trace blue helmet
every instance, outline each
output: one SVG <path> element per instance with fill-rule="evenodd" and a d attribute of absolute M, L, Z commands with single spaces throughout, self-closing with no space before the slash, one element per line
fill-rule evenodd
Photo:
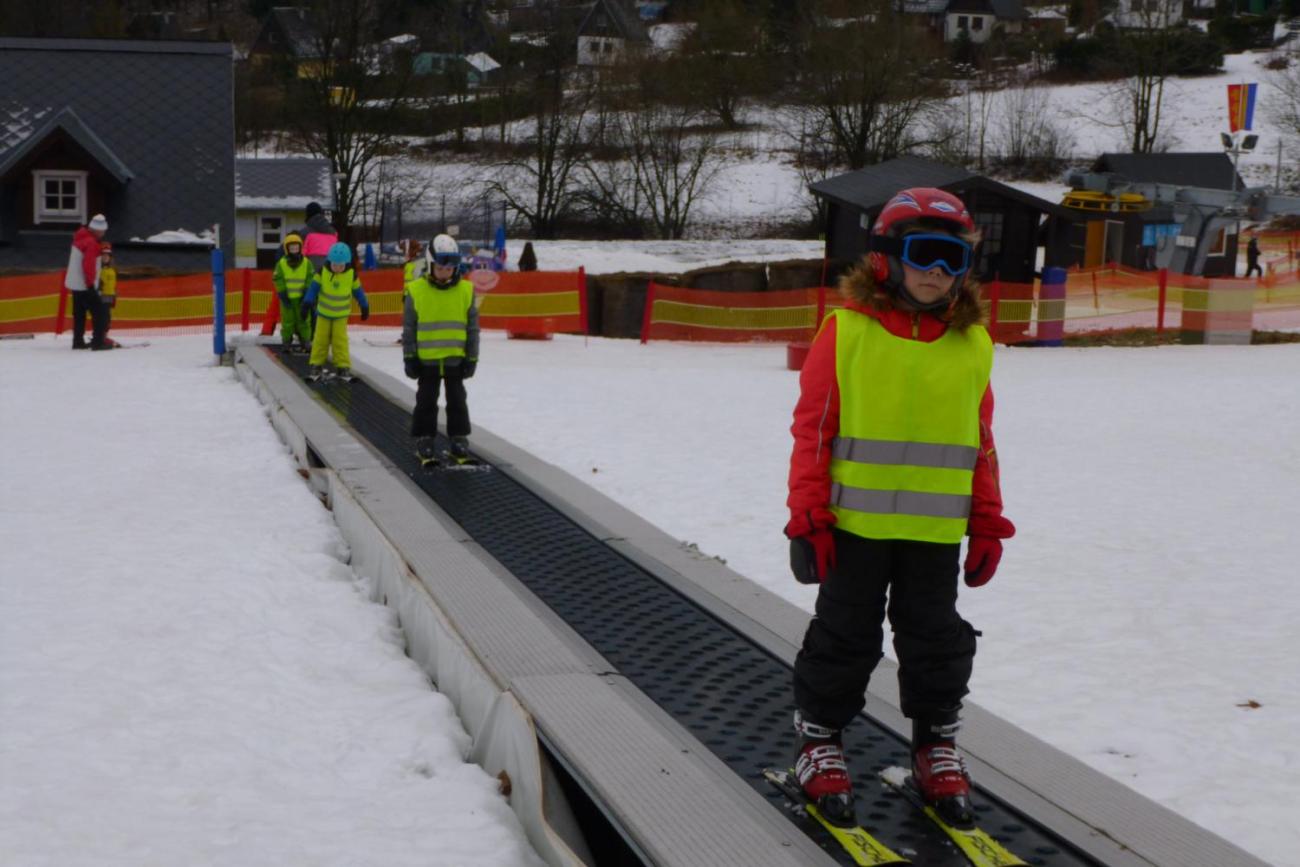
<path fill-rule="evenodd" d="M 327 261 L 332 264 L 350 264 L 352 261 L 352 254 L 350 248 L 346 243 L 340 242 L 335 242 L 329 249 L 327 253 Z"/>

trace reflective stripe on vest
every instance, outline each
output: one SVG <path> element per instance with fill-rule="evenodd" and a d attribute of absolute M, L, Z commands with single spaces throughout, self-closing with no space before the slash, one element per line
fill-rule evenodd
<path fill-rule="evenodd" d="M 291 299 L 299 299 L 303 296 L 310 268 L 310 262 L 304 256 L 296 269 L 290 266 L 286 258 L 280 259 L 277 265 L 286 288 L 286 292 Z"/>
<path fill-rule="evenodd" d="M 852 310 L 834 311 L 836 319 L 836 368 L 840 397 L 839 435 L 832 445 L 831 476 L 831 508 L 841 529 L 869 538 L 893 538 L 942 543 L 958 543 L 966 530 L 979 443 L 979 406 L 988 384 L 992 361 L 992 344 L 983 326 L 973 326 L 962 332 L 952 329 L 930 344 L 893 335 L 874 318 Z"/>
<path fill-rule="evenodd" d="M 473 285 L 466 280 L 461 280 L 455 285 L 445 289 L 436 288 L 426 279 L 422 277 L 407 284 L 407 290 L 414 304 L 417 317 L 416 338 L 417 357 L 422 361 L 434 361 L 445 358 L 464 357 L 468 334 L 467 327 L 469 310 L 473 303 Z"/>
<path fill-rule="evenodd" d="M 350 268 L 341 273 L 336 274 L 327 268 L 317 276 L 320 286 L 316 307 L 318 315 L 333 319 L 347 318 L 350 314 L 352 307 L 352 293 L 358 282 L 354 271 Z"/>

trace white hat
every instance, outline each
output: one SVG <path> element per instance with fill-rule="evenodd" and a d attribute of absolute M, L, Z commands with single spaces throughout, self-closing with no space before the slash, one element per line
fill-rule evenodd
<path fill-rule="evenodd" d="M 98 231 L 106 231 L 108 227 L 108 222 L 103 214 L 95 214 L 88 223 L 88 228 Z"/>

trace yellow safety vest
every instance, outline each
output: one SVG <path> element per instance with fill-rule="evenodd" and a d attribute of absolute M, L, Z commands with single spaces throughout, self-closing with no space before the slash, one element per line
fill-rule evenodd
<path fill-rule="evenodd" d="M 282 278 L 288 295 L 291 300 L 298 300 L 303 296 L 312 267 L 309 261 L 304 255 L 296 269 L 289 264 L 287 257 L 282 257 L 277 261 L 276 268 Z"/>
<path fill-rule="evenodd" d="M 838 310 L 830 314 L 836 318 L 836 372 L 840 396 L 839 433 L 832 446 L 831 474 L 831 507 L 840 529 L 872 539 L 903 539 L 940 543 L 959 543 L 966 530 L 970 509 L 973 475 L 979 448 L 979 407 L 990 378 L 993 343 L 984 327 L 976 325 L 961 332 L 951 328 L 931 343 L 894 336 L 876 318 L 851 310 Z"/>
<path fill-rule="evenodd" d="M 407 290 L 414 304 L 417 317 L 416 348 L 418 357 L 422 362 L 454 357 L 464 357 L 467 338 L 468 313 L 474 302 L 473 284 L 463 279 L 445 290 L 434 286 L 425 278 L 420 278 L 407 285 Z"/>
<path fill-rule="evenodd" d="M 353 299 L 351 295 L 360 282 L 352 267 L 336 275 L 327 265 L 316 277 L 320 285 L 316 306 L 318 315 L 330 319 L 347 318 L 351 312 Z"/>

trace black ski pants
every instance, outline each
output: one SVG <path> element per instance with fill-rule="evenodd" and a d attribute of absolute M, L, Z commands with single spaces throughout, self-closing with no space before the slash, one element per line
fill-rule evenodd
<path fill-rule="evenodd" d="M 98 292 L 91 289 L 79 291 L 72 291 L 72 317 L 73 347 L 85 346 L 85 322 L 87 315 L 92 317 L 92 335 L 91 346 L 102 346 L 108 327 L 108 309 Z"/>
<path fill-rule="evenodd" d="M 902 712 L 911 719 L 939 716 L 941 711 L 956 707 L 967 693 L 978 633 L 956 611 L 960 545 L 896 540 L 871 540 L 833 529 L 838 564 L 820 587 L 814 614 L 794 664 L 795 702 L 806 718 L 825 727 L 842 728 L 864 708 L 867 682 L 882 656 L 883 620 L 887 614 L 894 634 Z"/>
<path fill-rule="evenodd" d="M 458 370 L 450 369 L 443 373 L 427 367 L 422 370 L 418 379 L 416 402 L 413 414 L 411 432 L 414 437 L 437 435 L 438 401 L 441 388 L 445 382 L 447 422 L 447 435 L 453 437 L 468 437 L 471 431 L 465 383 Z"/>

